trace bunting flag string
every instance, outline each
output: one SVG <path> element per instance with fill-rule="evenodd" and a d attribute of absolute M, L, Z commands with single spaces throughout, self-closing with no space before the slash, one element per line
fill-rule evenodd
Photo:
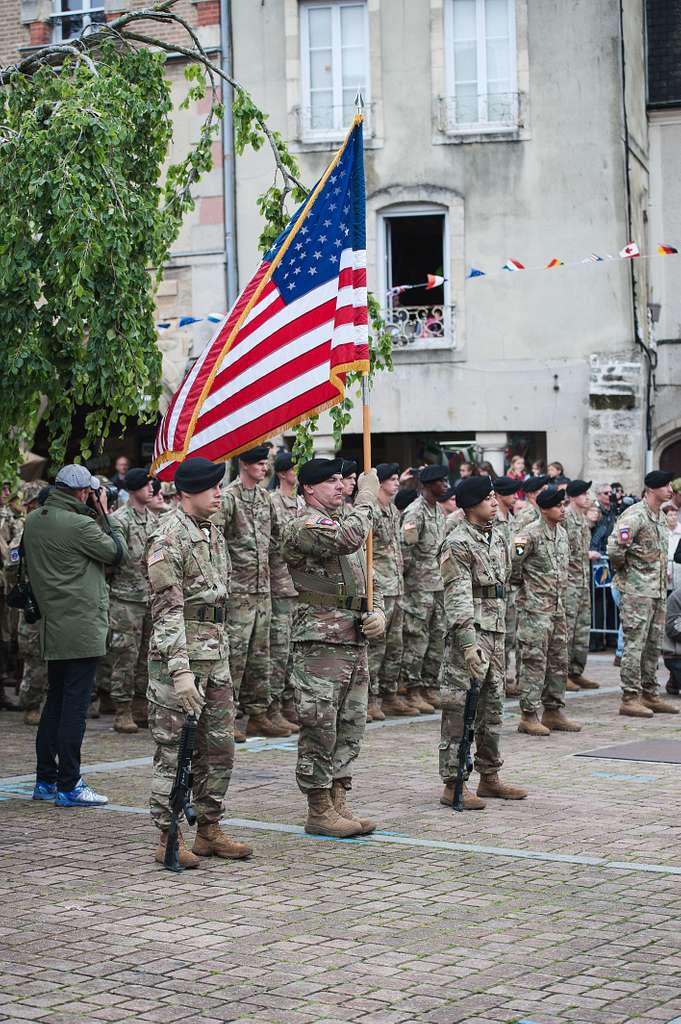
<path fill-rule="evenodd" d="M 215 324 L 221 323 L 225 319 L 225 314 L 210 313 L 204 317 L 196 317 L 192 315 L 185 315 L 168 319 L 162 322 L 158 322 L 156 326 L 160 330 L 167 330 L 174 327 L 183 328 L 197 323 L 206 321 Z"/>
<path fill-rule="evenodd" d="M 390 287 L 387 292 L 388 297 L 396 297 L 408 290 L 422 288 L 426 290 L 431 290 L 441 285 L 446 281 L 445 277 L 429 273 L 426 281 L 412 284 L 407 284 Z"/>
<path fill-rule="evenodd" d="M 617 256 L 609 254 L 600 255 L 596 253 L 592 253 L 583 259 L 575 261 L 564 261 L 556 257 L 552 258 L 548 263 L 540 266 L 526 266 L 516 259 L 508 258 L 499 270 L 487 271 L 475 266 L 470 267 L 466 276 L 467 280 L 492 276 L 506 272 L 536 271 L 552 269 L 574 267 L 586 264 L 637 259 L 652 259 L 661 256 L 679 255 L 679 249 L 666 243 L 657 244 L 656 253 L 642 254 L 636 241 L 632 240 L 620 250 Z"/>

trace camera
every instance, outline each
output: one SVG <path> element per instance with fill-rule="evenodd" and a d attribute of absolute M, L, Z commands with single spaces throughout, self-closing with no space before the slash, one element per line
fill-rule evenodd
<path fill-rule="evenodd" d="M 107 505 L 110 512 L 117 501 L 120 489 L 110 483 L 105 485 L 101 485 L 91 490 L 87 498 L 86 504 L 95 511 L 99 512 L 100 497 L 102 492 L 106 495 Z"/>

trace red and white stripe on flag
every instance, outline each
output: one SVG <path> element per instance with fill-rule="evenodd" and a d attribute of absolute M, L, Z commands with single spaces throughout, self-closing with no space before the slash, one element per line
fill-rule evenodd
<path fill-rule="evenodd" d="M 341 401 L 348 370 L 368 371 L 369 363 L 361 119 L 357 120 L 339 153 L 265 258 L 172 399 L 157 433 L 152 471 L 162 480 L 171 480 L 179 463 L 191 457 L 225 460 Z"/>

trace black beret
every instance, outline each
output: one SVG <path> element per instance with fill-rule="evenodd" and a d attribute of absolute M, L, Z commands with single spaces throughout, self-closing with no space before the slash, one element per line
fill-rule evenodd
<path fill-rule="evenodd" d="M 655 470 L 648 473 L 643 480 L 646 487 L 655 489 L 669 484 L 674 478 L 675 474 L 671 472 L 659 470 Z"/>
<path fill-rule="evenodd" d="M 564 502 L 565 496 L 563 490 L 553 486 L 548 486 L 546 490 L 539 494 L 537 498 L 537 505 L 543 509 L 547 509 L 558 506 Z"/>
<path fill-rule="evenodd" d="M 199 457 L 195 457 L 187 459 L 179 465 L 175 473 L 174 480 L 176 491 L 191 494 L 196 494 L 209 489 L 213 487 L 223 479 L 226 467 L 224 463 L 214 463 L 207 459 Z"/>
<path fill-rule="evenodd" d="M 285 472 L 293 468 L 293 462 L 291 453 L 287 451 L 281 451 L 276 456 L 274 462 L 274 468 L 275 472 Z"/>
<path fill-rule="evenodd" d="M 341 473 L 343 464 L 343 460 L 339 458 L 335 459 L 313 458 L 301 466 L 298 473 L 298 480 L 299 484 L 315 485 L 327 481 L 332 477 Z"/>
<path fill-rule="evenodd" d="M 574 479 L 568 484 L 566 490 L 567 495 L 571 497 L 575 497 L 585 493 L 592 487 L 592 481 L 586 481 L 578 479 Z"/>
<path fill-rule="evenodd" d="M 395 474 L 399 475 L 399 463 L 379 463 L 376 468 L 378 478 L 381 483 L 385 481 Z"/>
<path fill-rule="evenodd" d="M 523 485 L 522 481 L 505 476 L 498 476 L 494 482 L 494 489 L 497 494 L 504 496 L 509 496 L 517 492 Z"/>
<path fill-rule="evenodd" d="M 431 483 L 448 477 L 449 473 L 448 468 L 443 465 L 430 465 L 422 469 L 420 475 L 420 479 L 422 483 Z"/>
<path fill-rule="evenodd" d="M 127 471 L 123 479 L 123 488 L 130 493 L 144 488 L 148 483 L 150 478 L 145 470 L 141 468 L 132 468 Z"/>
<path fill-rule="evenodd" d="M 529 477 L 520 483 L 522 488 L 526 493 L 534 493 L 538 491 L 543 487 L 548 484 L 550 478 L 546 475 L 543 475 L 535 477 Z"/>
<path fill-rule="evenodd" d="M 457 486 L 451 486 L 440 496 L 436 499 L 440 504 L 449 500 L 457 495 Z"/>
<path fill-rule="evenodd" d="M 417 498 L 418 494 L 417 490 L 413 489 L 404 489 L 397 492 L 395 499 L 395 505 L 398 510 L 402 511 Z"/>
<path fill-rule="evenodd" d="M 350 460 L 341 458 L 342 467 L 340 471 L 343 478 L 346 478 L 353 474 L 358 472 L 358 463 L 354 460 Z"/>
<path fill-rule="evenodd" d="M 489 496 L 494 490 L 493 484 L 489 476 L 475 476 L 463 479 L 458 484 L 456 488 L 456 499 L 458 507 L 462 509 L 466 509 L 471 508 L 477 505 Z"/>
<path fill-rule="evenodd" d="M 252 464 L 267 459 L 271 446 L 266 444 L 262 444 L 242 453 L 237 457 L 246 464 Z"/>

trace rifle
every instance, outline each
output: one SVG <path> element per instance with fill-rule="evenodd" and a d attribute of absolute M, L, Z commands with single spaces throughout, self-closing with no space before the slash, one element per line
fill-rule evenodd
<path fill-rule="evenodd" d="M 179 862 L 179 853 L 178 840 L 179 824 L 183 815 L 191 827 L 196 821 L 196 813 L 191 804 L 192 774 L 191 765 L 196 739 L 198 720 L 193 714 L 188 714 L 182 728 L 178 752 L 176 775 L 170 796 L 171 822 L 168 833 L 164 861 L 164 868 L 176 872 L 184 871 Z"/>
<path fill-rule="evenodd" d="M 481 686 L 481 681 L 471 677 L 464 708 L 462 737 L 459 743 L 457 755 L 457 774 L 454 788 L 453 809 L 461 813 L 464 809 L 463 800 L 463 790 L 465 779 L 465 775 L 469 775 L 473 768 L 473 763 L 470 752 L 474 737 L 476 713 Z"/>

